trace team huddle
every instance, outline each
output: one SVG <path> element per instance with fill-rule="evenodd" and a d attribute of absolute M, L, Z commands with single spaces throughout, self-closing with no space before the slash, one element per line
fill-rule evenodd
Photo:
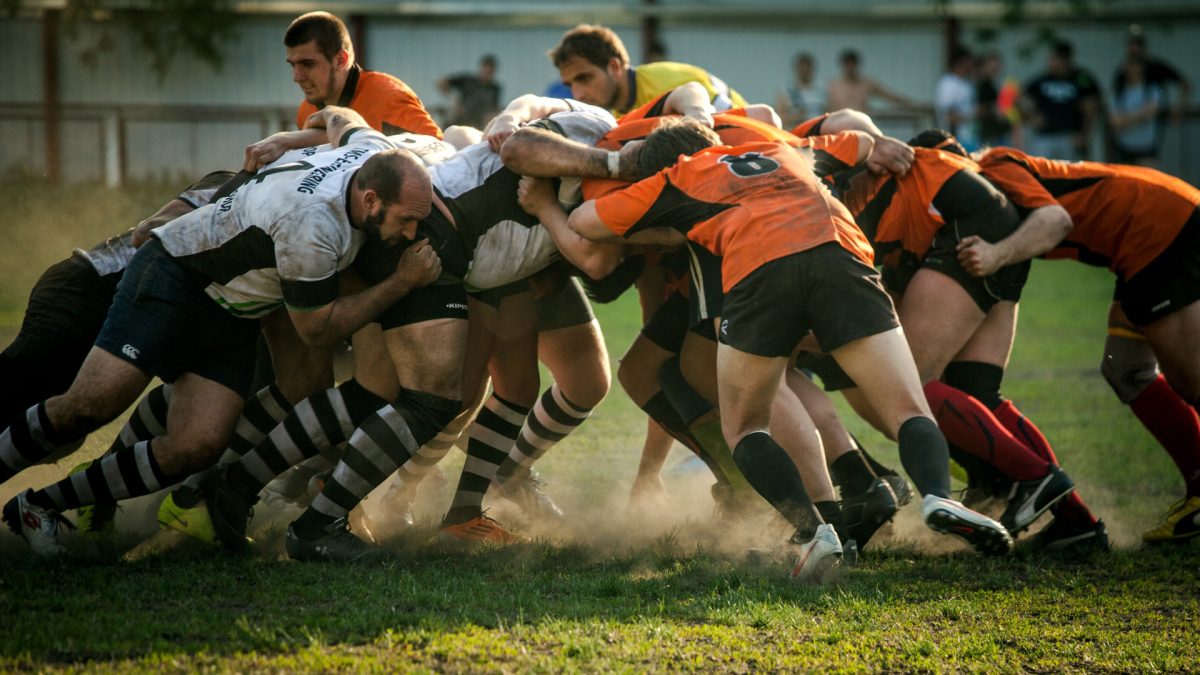
<path fill-rule="evenodd" d="M 0 371 L 30 385 L 3 393 L 0 484 L 38 463 L 65 458 L 91 433 L 138 404 L 107 453 L 54 484 L 23 492 L 3 506 L 3 521 L 41 555 L 61 554 L 66 511 L 79 510 L 78 528 L 104 532 L 120 501 L 165 490 L 158 523 L 234 552 L 245 548 L 252 509 L 268 494 L 305 507 L 286 531 L 286 553 L 296 560 L 358 560 L 387 554 L 351 525 L 350 512 L 383 484 L 388 519 L 410 525 L 417 486 L 462 437 L 467 458 L 437 538 L 444 542 L 505 544 L 526 539 L 485 514 L 488 495 L 507 498 L 535 522 L 564 519 L 535 469 L 538 460 L 588 419 L 610 390 L 609 356 L 592 306 L 636 289 L 644 326 L 621 361 L 617 380 L 649 421 L 633 497 L 650 500 L 664 489 L 659 474 L 673 442 L 686 446 L 712 472 L 716 516 L 734 527 L 761 527 L 754 505 L 764 500 L 789 526 L 790 578 L 815 585 L 854 562 L 875 533 L 916 497 L 924 524 L 987 555 L 1003 555 L 1048 510 L 1054 518 L 1031 538 L 1031 547 L 1087 553 L 1109 549 L 1108 536 L 1035 424 L 1000 393 L 1031 257 L 1066 258 L 1109 268 L 1117 276 L 1102 371 L 1115 392 L 1171 455 L 1185 479 L 1186 495 L 1142 538 L 1153 544 L 1200 534 L 1200 190 L 1152 169 L 1089 162 L 1065 163 L 999 147 L 971 155 L 949 133 L 931 129 L 906 142 L 885 136 L 861 111 L 833 111 L 785 131 L 771 106 L 749 104 L 729 85 L 694 65 L 660 62 L 635 67 L 612 30 L 583 24 L 567 32 L 549 55 L 573 98 L 518 97 L 484 128 L 438 128 L 413 91 L 396 78 L 358 66 L 344 24 L 316 11 L 294 20 L 283 39 L 294 79 L 305 93 L 296 126 L 247 147 L 240 170 L 206 174 L 133 229 L 52 266 L 35 286 L 20 334 L 0 358 Z M 858 415 L 898 445 L 902 473 L 880 463 L 847 431 L 827 392 L 840 391 Z M 333 352 L 352 343 L 353 377 L 335 382 Z M 951 498 L 951 458 L 966 471 L 968 491 Z M 998 520 L 979 511 L 995 499 L 1003 505 Z M 540 392 L 539 361 L 554 381 Z"/>

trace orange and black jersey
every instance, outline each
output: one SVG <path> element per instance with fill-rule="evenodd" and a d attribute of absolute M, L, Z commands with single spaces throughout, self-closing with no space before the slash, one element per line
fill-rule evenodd
<path fill-rule="evenodd" d="M 842 171 L 856 164 L 859 151 L 858 138 L 855 134 L 847 133 L 809 138 L 799 138 L 784 130 L 745 116 L 744 109 L 734 109 L 713 115 L 714 128 L 724 145 L 735 146 L 758 142 L 780 142 L 795 147 L 807 147 L 813 151 L 814 169 L 821 177 Z M 668 94 L 663 95 L 622 118 L 618 125 L 596 143 L 596 147 L 615 151 L 632 141 L 644 140 L 659 124 L 665 99 Z M 626 186 L 626 182 L 615 179 L 588 178 L 583 181 L 584 199 L 595 199 Z"/>
<path fill-rule="evenodd" d="M 681 159 L 675 166 L 596 201 L 597 215 L 612 232 L 628 237 L 642 230 L 667 226 L 687 235 L 689 241 L 722 258 L 722 285 L 726 292 L 762 264 L 833 241 L 871 265 L 871 246 L 854 223 L 848 211 L 817 178 L 809 161 L 784 143 L 752 143 L 734 147 L 720 145 Z"/>
<path fill-rule="evenodd" d="M 1058 246 L 1045 255 L 1049 258 L 1072 258 L 1088 264 L 1107 267 L 1128 279 L 1143 269 L 1169 246 L 1200 204 L 1200 191 L 1183 181 L 1150 168 L 1092 162 L 1066 162 L 1031 156 L 1012 148 L 995 148 L 980 160 L 982 174 L 1010 197 L 1019 208 L 1029 210 L 1059 203 L 1073 220 L 1073 229 Z"/>
<path fill-rule="evenodd" d="M 349 71 L 342 93 L 337 105 L 353 109 L 364 117 L 370 127 L 388 135 L 407 132 L 442 138 L 441 130 L 431 117 L 416 94 L 402 81 L 386 73 L 364 70 L 356 63 Z M 307 118 L 319 109 L 306 101 L 299 106 L 297 114 L 297 127 L 302 129 Z"/>
<path fill-rule="evenodd" d="M 840 196 L 873 246 L 876 259 L 885 267 L 909 266 L 918 263 L 929 249 L 938 230 L 947 224 L 961 226 L 961 236 L 975 233 L 974 222 L 1012 220 L 1011 228 L 1016 229 L 1017 217 L 1008 200 L 977 173 L 977 165 L 971 160 L 951 153 L 925 148 L 914 148 L 914 159 L 911 170 L 905 176 L 883 175 L 877 176 L 865 171 L 853 171 L 837 178 Z"/>
<path fill-rule="evenodd" d="M 807 120 L 801 123 L 792 129 L 790 133 L 798 137 L 804 138 L 822 135 L 822 126 L 831 113 L 825 113 L 821 115 Z"/>

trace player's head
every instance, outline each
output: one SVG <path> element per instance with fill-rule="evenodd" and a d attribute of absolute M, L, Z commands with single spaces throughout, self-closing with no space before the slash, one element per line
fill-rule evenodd
<path fill-rule="evenodd" d="M 429 176 L 418 158 L 407 150 L 393 149 L 374 154 L 355 174 L 352 200 L 360 200 L 363 216 L 356 225 L 369 235 L 380 238 L 389 244 L 413 240 L 418 222 L 428 216 L 431 209 L 433 195 Z"/>
<path fill-rule="evenodd" d="M 965 149 L 953 134 L 945 130 L 935 128 L 921 132 L 908 141 L 909 146 L 928 148 L 941 150 L 965 157 L 969 156 Z"/>
<path fill-rule="evenodd" d="M 288 62 L 292 69 L 293 80 L 303 91 L 306 101 L 318 106 L 324 103 L 336 103 L 348 72 L 354 62 L 354 54 L 348 31 L 340 19 L 327 12 L 317 11 L 302 15 L 293 21 L 285 33 L 284 40 Z"/>
<path fill-rule="evenodd" d="M 638 151 L 636 164 L 639 177 L 643 179 L 675 164 L 681 155 L 691 155 L 703 149 L 721 144 L 720 138 L 714 130 L 690 118 L 676 117 L 664 119 L 645 140 Z"/>
<path fill-rule="evenodd" d="M 548 56 L 559 71 L 563 83 L 571 88 L 573 98 L 595 105 L 612 109 L 619 104 L 621 96 L 627 93 L 626 72 L 630 63 L 628 52 L 619 37 L 609 28 L 597 25 L 582 24 L 570 30 L 564 35 L 557 46 L 548 52 Z"/>

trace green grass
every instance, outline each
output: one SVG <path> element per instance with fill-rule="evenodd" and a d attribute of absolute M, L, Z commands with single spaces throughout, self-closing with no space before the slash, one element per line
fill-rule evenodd
<path fill-rule="evenodd" d="M 1097 373 L 1112 278 L 1106 272 L 1058 261 L 1035 264 L 1005 390 L 1046 432 L 1089 503 L 1108 523 L 1120 550 L 1085 563 L 1025 552 L 1003 560 L 982 559 L 923 530 L 912 505 L 869 547 L 859 567 L 824 589 L 797 588 L 784 581 L 784 562 L 747 561 L 745 547 L 778 540 L 778 526 L 766 524 L 738 537 L 709 523 L 705 480 L 681 469 L 679 448 L 667 468 L 675 507 L 652 518 L 623 511 L 645 428 L 642 417 L 623 395 L 615 391 L 583 428 L 551 453 L 540 466 L 575 526 L 572 532 L 542 533 L 534 544 L 464 553 L 429 545 L 437 517 L 447 504 L 451 484 L 433 482 L 422 489 L 418 531 L 383 539 L 397 559 L 378 565 L 295 564 L 282 559 L 279 521 L 255 521 L 256 544 L 249 555 L 234 559 L 186 547 L 124 559 L 147 525 L 140 508 L 123 513 L 123 532 L 110 542 L 75 541 L 67 561 L 38 561 L 10 534 L 0 534 L 0 670 L 337 671 L 661 671 L 928 670 L 1085 672 L 1188 671 L 1199 667 L 1200 584 L 1195 576 L 1196 545 L 1143 550 L 1137 536 L 1183 488 L 1172 463 L 1109 390 Z M 20 215 L 3 228 L 25 250 L 0 252 L 0 333 L 11 336 L 36 274 L 77 245 L 85 247 L 135 222 L 173 194 L 169 185 L 115 193 L 98 188 L 68 191 L 25 185 L 0 189 L 0 196 Z M 638 328 L 636 302 L 628 297 L 599 311 L 615 362 Z M 894 447 L 848 414 L 847 423 L 882 460 L 897 465 Z M 115 430 L 112 426 L 90 439 L 82 454 L 100 453 Z M 0 500 L 31 480 L 24 476 L 0 488 Z M 444 467 L 452 483 L 462 459 L 454 452 Z"/>

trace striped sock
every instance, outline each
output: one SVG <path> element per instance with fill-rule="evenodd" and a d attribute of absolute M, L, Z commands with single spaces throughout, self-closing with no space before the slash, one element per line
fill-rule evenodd
<path fill-rule="evenodd" d="M 482 515 L 482 503 L 493 478 L 501 465 L 505 462 L 512 447 L 521 430 L 529 409 L 503 400 L 493 393 L 486 402 L 470 429 L 467 456 L 451 507 L 444 519 L 444 526 L 465 522 Z"/>
<path fill-rule="evenodd" d="M 589 417 L 592 410 L 577 406 L 565 397 L 556 383 L 544 392 L 528 415 L 512 449 L 496 473 L 497 480 L 503 483 L 527 475 L 535 462 L 539 459 L 552 447 L 573 431 Z"/>
<path fill-rule="evenodd" d="M 251 496 L 289 468 L 347 441 L 358 426 L 377 409 L 385 405 L 386 401 L 363 388 L 355 380 L 349 380 L 338 387 L 325 390 L 303 400 L 252 449 L 230 463 L 227 477 L 240 493 Z"/>
<path fill-rule="evenodd" d="M 167 413 L 171 394 L 171 384 L 162 384 L 149 392 L 140 399 L 137 406 L 107 451 L 106 455 L 130 448 L 140 441 L 147 441 L 166 434 Z"/>
<path fill-rule="evenodd" d="M 151 441 L 139 441 L 131 447 L 106 456 L 89 466 L 85 471 L 71 475 L 55 484 L 32 494 L 31 500 L 39 504 L 56 508 L 61 511 L 99 502 L 115 502 L 124 499 L 153 493 L 172 483 L 172 479 L 162 473 L 151 449 Z"/>
<path fill-rule="evenodd" d="M 0 433 L 0 483 L 8 480 L 24 469 L 48 457 L 57 450 L 69 444 L 72 439 L 60 438 L 58 433 L 54 430 L 46 414 L 44 401 L 31 407 L 24 414 L 13 420 L 11 426 Z"/>

